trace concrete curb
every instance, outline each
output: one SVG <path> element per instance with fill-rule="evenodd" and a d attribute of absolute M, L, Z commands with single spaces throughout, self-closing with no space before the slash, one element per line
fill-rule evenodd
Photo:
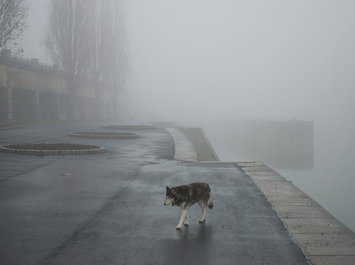
<path fill-rule="evenodd" d="M 36 150 L 22 149 L 8 148 L 5 146 L 0 146 L 0 152 L 13 153 L 17 154 L 34 155 L 40 156 L 55 155 L 77 155 L 94 154 L 98 154 L 106 152 L 106 149 L 102 147 L 89 149 L 85 150 Z"/>
<path fill-rule="evenodd" d="M 174 139 L 175 146 L 178 151 L 178 155 L 177 156 L 182 159 L 177 160 L 190 161 L 197 161 L 201 162 L 206 161 L 219 161 L 219 159 L 208 139 L 201 128 L 180 127 L 174 128 L 174 132 L 169 132 Z M 192 160 L 187 154 L 189 151 L 194 158 Z M 190 143 L 188 148 L 182 146 L 187 143 Z M 181 149 L 185 150 L 181 152 Z M 175 134 L 177 135 L 175 138 Z"/>
<path fill-rule="evenodd" d="M 180 161 L 198 162 L 197 161 L 197 155 L 194 148 L 192 143 L 190 141 L 182 132 L 175 128 L 165 128 L 165 129 L 172 137 L 174 141 L 175 148 L 175 152 L 174 159 Z"/>
<path fill-rule="evenodd" d="M 11 125 L 7 126 L 0 126 L 0 130 L 6 130 L 17 129 L 22 128 L 25 126 L 21 125 Z"/>
<path fill-rule="evenodd" d="M 215 160 L 216 161 L 220 161 L 218 156 L 208 139 L 204 132 L 205 131 L 201 128 L 198 128 L 199 132 L 200 132 L 201 136 L 205 142 L 207 146 L 208 146 L 211 153 Z"/>
<path fill-rule="evenodd" d="M 68 136 L 73 137 L 85 138 L 104 139 L 135 139 L 141 137 L 141 135 L 137 133 L 120 133 L 122 134 L 117 133 L 116 135 L 104 135 L 94 134 L 86 133 L 88 134 L 82 133 L 75 133 L 72 132 L 68 133 Z"/>
<path fill-rule="evenodd" d="M 151 129 L 155 129 L 158 127 L 151 125 L 108 125 L 103 127 L 103 128 L 108 129 L 120 129 L 137 130 L 142 130 Z"/>
<path fill-rule="evenodd" d="M 287 229 L 313 265 L 353 265 L 355 261 L 355 234 L 348 228 L 329 213 L 310 197 L 299 189 L 291 182 L 286 179 L 271 168 L 260 162 L 237 162 L 237 165 L 241 167 L 251 178 L 257 186 L 263 193 L 281 219 Z"/>

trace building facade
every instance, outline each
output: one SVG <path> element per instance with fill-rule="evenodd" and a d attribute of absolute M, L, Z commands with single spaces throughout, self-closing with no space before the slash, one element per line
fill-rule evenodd
<path fill-rule="evenodd" d="M 57 69 L 59 67 L 42 64 L 36 59 L 29 60 L 17 57 L 12 55 L 10 50 L 2 50 L 0 56 L 0 121 L 26 121 L 30 122 L 49 121 L 64 121 L 68 119 L 69 99 L 68 88 L 62 72 Z M 74 120 L 86 121 L 95 119 L 95 104 L 99 104 L 95 99 L 94 87 L 90 85 L 90 81 L 83 81 L 76 90 L 76 95 L 74 101 Z M 100 116 L 108 120 L 110 119 L 110 110 L 108 110 L 112 104 L 107 96 L 102 99 L 103 112 Z"/>

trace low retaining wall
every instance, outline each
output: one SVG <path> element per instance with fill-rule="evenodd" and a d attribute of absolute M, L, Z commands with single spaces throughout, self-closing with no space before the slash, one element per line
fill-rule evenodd
<path fill-rule="evenodd" d="M 34 155 L 42 156 L 53 155 L 74 155 L 95 154 L 99 154 L 105 152 L 106 150 L 105 148 L 97 146 L 92 146 L 92 148 L 84 149 L 75 149 L 71 150 L 67 149 L 59 150 L 52 149 L 54 150 L 47 150 L 19 148 L 13 148 L 10 146 L 0 146 L 0 152 L 13 153 L 17 154 Z"/>
<path fill-rule="evenodd" d="M 338 265 L 353 265 L 355 260 L 355 234 L 348 228 L 329 213 L 313 199 L 299 189 L 291 182 L 286 179 L 271 168 L 260 162 L 238 162 L 237 165 L 241 167 L 251 178 L 257 186 L 263 193 L 283 222 L 285 226 L 306 255 L 312 264 L 316 265 L 321 264 Z"/>

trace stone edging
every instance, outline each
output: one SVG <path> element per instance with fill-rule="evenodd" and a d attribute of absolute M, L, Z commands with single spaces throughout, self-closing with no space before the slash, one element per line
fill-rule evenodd
<path fill-rule="evenodd" d="M 175 128 L 165 128 L 166 131 L 172 136 L 174 143 L 175 148 L 175 152 L 174 159 L 179 161 L 183 161 L 196 162 L 197 160 L 197 155 L 193 146 L 193 145 L 187 137 L 179 130 Z"/>
<path fill-rule="evenodd" d="M 75 133 L 72 132 L 68 133 L 68 136 L 75 137 L 86 138 L 105 139 L 133 139 L 141 137 L 141 135 L 136 133 L 124 133 L 120 134 L 118 133 L 115 135 L 103 135 L 89 134 L 91 133 L 86 134 L 80 133 Z"/>
<path fill-rule="evenodd" d="M 197 128 L 202 138 L 208 147 L 210 152 L 216 161 L 219 161 L 219 158 L 217 154 L 211 144 L 204 132 L 205 131 L 201 128 Z"/>
<path fill-rule="evenodd" d="M 103 127 L 103 128 L 114 129 L 120 129 L 137 130 L 154 129 L 155 129 L 158 127 L 151 125 L 108 125 Z"/>
<path fill-rule="evenodd" d="M 13 153 L 19 154 L 34 155 L 42 156 L 53 155 L 77 155 L 94 154 L 98 154 L 106 152 L 106 149 L 102 147 L 84 150 L 36 150 L 22 149 L 8 148 L 5 146 L 0 146 L 0 152 Z"/>
<path fill-rule="evenodd" d="M 0 130 L 6 130 L 17 129 L 22 128 L 25 126 L 21 125 L 10 125 L 6 126 L 0 126 Z"/>
<path fill-rule="evenodd" d="M 250 177 L 265 196 L 286 227 L 290 234 L 295 240 L 305 254 L 311 264 L 353 265 L 355 258 L 355 234 L 347 227 L 329 213 L 309 196 L 296 187 L 293 183 L 289 181 L 269 167 L 260 162 L 237 162 L 237 165 L 241 167 Z"/>

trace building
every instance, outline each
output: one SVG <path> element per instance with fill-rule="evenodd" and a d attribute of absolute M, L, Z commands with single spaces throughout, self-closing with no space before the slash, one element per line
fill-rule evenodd
<path fill-rule="evenodd" d="M 35 58 L 29 60 L 17 57 L 12 55 L 10 50 L 3 50 L 0 55 L 0 121 L 26 121 L 30 122 L 47 121 L 64 121 L 68 119 L 69 94 L 68 89 L 63 73 L 59 70 L 57 66 L 46 65 L 41 63 Z M 95 98 L 94 88 L 88 80 L 84 80 L 76 90 L 74 109 L 74 120 L 86 121 L 95 119 L 95 104 L 97 104 Z M 107 106 L 112 106 L 112 96 L 111 99 L 106 91 L 103 97 L 100 109 L 104 112 L 100 116 L 107 120 L 111 119 L 112 111 L 107 110 Z"/>

